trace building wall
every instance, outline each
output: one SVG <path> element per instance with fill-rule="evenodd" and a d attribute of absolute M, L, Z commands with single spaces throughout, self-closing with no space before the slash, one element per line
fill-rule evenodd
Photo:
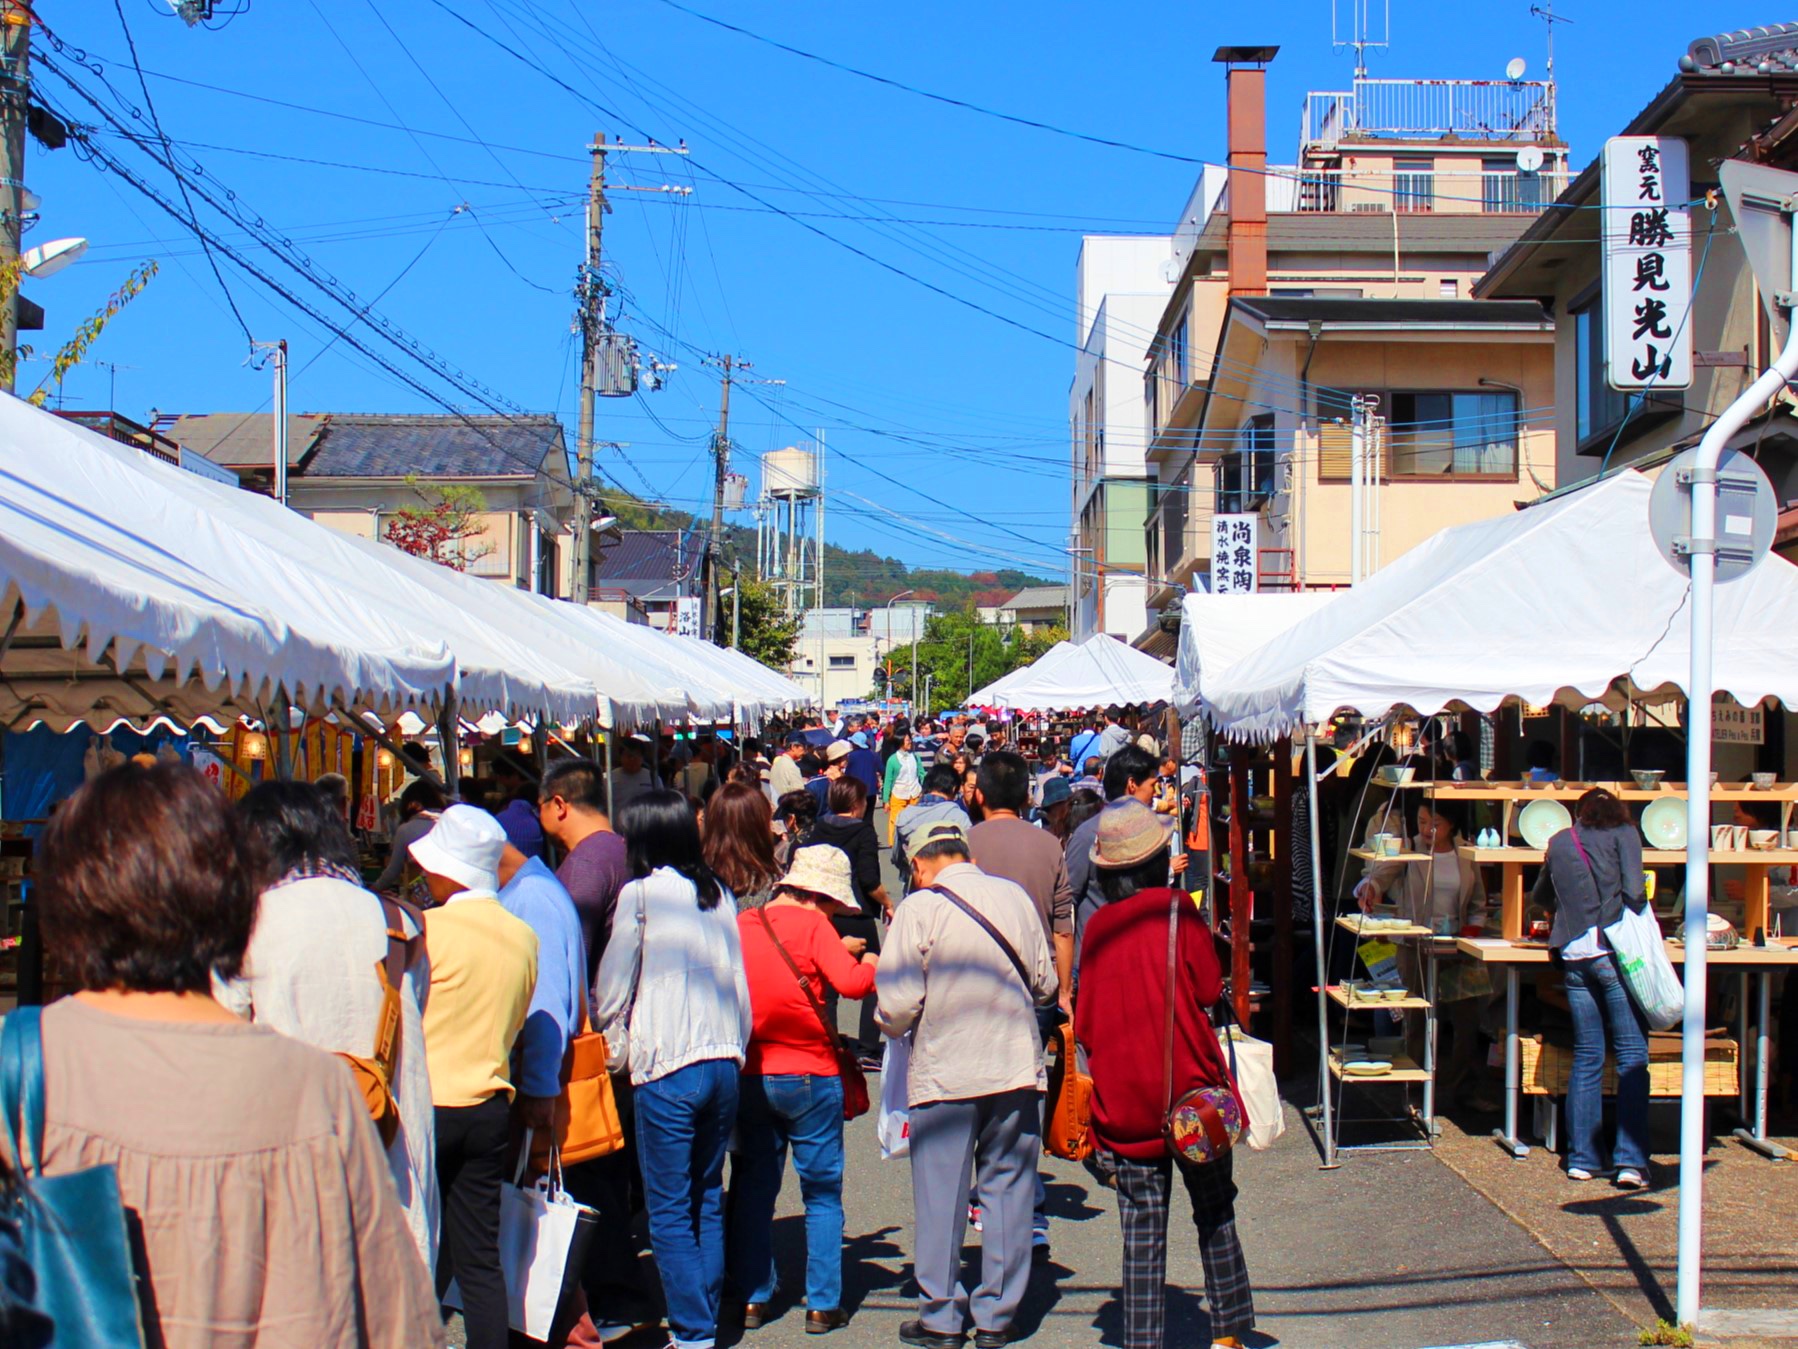
<path fill-rule="evenodd" d="M 385 522 L 397 508 L 412 504 L 404 485 L 338 486 L 296 478 L 290 482 L 289 499 L 291 507 L 322 525 L 363 538 L 382 539 Z M 531 512 L 520 503 L 524 492 L 509 489 L 483 490 L 490 509 L 478 514 L 482 533 L 469 539 L 469 548 L 484 552 L 466 569 L 471 574 L 523 587 L 529 580 Z M 568 593 L 570 540 L 565 534 L 556 538 L 560 576 L 558 594 L 565 597 Z"/>
<path fill-rule="evenodd" d="M 872 691 L 878 652 L 883 658 L 891 645 L 878 638 L 857 636 L 811 636 L 800 639 L 788 675 L 810 691 L 818 690 L 820 669 L 823 673 L 821 706 L 834 707 L 845 700 L 866 698 Z"/>

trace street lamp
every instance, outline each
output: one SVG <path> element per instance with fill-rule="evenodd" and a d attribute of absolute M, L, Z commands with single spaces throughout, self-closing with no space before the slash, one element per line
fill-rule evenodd
<path fill-rule="evenodd" d="M 908 699 L 911 704 L 912 719 L 915 724 L 917 716 L 918 638 L 915 609 L 911 625 L 912 667 L 911 681 L 908 691 Z M 892 612 L 892 605 L 899 599 L 914 595 L 915 589 L 907 589 L 889 598 L 886 605 L 889 615 L 887 627 L 887 634 L 890 643 L 892 636 L 891 624 Z"/>

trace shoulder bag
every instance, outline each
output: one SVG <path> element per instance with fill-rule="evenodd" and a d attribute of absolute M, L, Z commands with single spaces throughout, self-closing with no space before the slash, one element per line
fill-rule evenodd
<path fill-rule="evenodd" d="M 1023 984 L 1026 993 L 1034 1005 L 1031 979 L 1018 953 L 1006 937 L 982 914 L 958 895 L 941 885 L 927 887 L 933 892 L 943 896 L 980 926 L 999 947 L 1006 956 Z"/>
<path fill-rule="evenodd" d="M 836 1059 L 843 1089 L 845 1120 L 853 1120 L 868 1112 L 871 1106 L 870 1095 L 865 1075 L 854 1052 L 849 1048 L 830 1021 L 825 1007 L 813 990 L 809 982 L 775 932 L 764 906 L 755 911 L 771 942 L 796 979 L 803 994 L 820 1021 Z"/>
<path fill-rule="evenodd" d="M 608 1061 L 609 1051 L 606 1036 L 591 1029 L 586 990 L 582 990 L 577 1027 L 566 1048 L 560 1074 L 561 1090 L 554 1109 L 552 1130 L 547 1134 L 532 1134 L 530 1163 L 533 1174 L 544 1174 L 551 1165 L 552 1153 L 569 1166 L 610 1155 L 624 1148 L 626 1141 Z"/>
<path fill-rule="evenodd" d="M 37 1308 L 53 1320 L 56 1349 L 121 1349 L 144 1344 L 137 1281 L 132 1265 L 125 1210 L 114 1165 L 105 1164 L 55 1176 L 45 1176 L 39 1167 L 45 1114 L 40 1007 L 19 1007 L 5 1017 L 0 1036 L 0 1112 L 18 1174 L 4 1200 L 20 1225 L 26 1260 L 35 1274 Z"/>
<path fill-rule="evenodd" d="M 1171 896 L 1169 905 L 1164 1038 L 1164 1138 L 1171 1154 L 1195 1164 L 1213 1163 L 1228 1154 L 1243 1131 L 1245 1122 L 1239 1102 L 1230 1086 L 1200 1086 L 1174 1097 L 1173 1070 L 1178 954 L 1178 918 L 1183 896 L 1177 891 Z M 1234 1063 L 1234 1044 L 1232 1040 L 1229 1053 Z"/>
<path fill-rule="evenodd" d="M 1626 989 L 1653 1030 L 1668 1030 L 1682 1021 L 1685 1002 L 1684 987 L 1667 954 L 1659 925 L 1650 906 L 1638 912 L 1620 902 L 1620 919 L 1601 930 L 1615 957 Z M 1574 844 L 1596 887 L 1599 882 L 1576 825 L 1569 829 Z M 1598 895 L 1601 915 L 1605 896 Z"/>
<path fill-rule="evenodd" d="M 1055 1027 L 1053 1033 L 1057 1047 L 1056 1059 L 1049 1073 L 1048 1107 L 1043 1137 L 1044 1154 L 1075 1161 L 1085 1160 L 1094 1150 L 1091 1120 L 1093 1085 L 1091 1076 L 1080 1071 L 1077 1048 L 1070 1027 L 1064 1023 Z"/>
<path fill-rule="evenodd" d="M 347 1063 L 380 1134 L 383 1147 L 391 1146 L 401 1121 L 393 1092 L 393 1072 L 399 1049 L 402 1026 L 400 991 L 405 971 L 409 967 L 422 940 L 422 924 L 417 913 L 399 901 L 379 895 L 385 919 L 388 948 L 384 959 L 376 963 L 375 976 L 384 989 L 372 1053 L 367 1057 L 341 1052 L 337 1055 Z M 411 917 L 421 936 L 412 936 L 406 930 L 405 918 Z"/>

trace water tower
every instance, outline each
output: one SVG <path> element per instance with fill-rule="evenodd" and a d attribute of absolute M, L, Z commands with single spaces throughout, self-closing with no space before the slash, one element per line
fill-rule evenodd
<path fill-rule="evenodd" d="M 823 602 L 823 497 L 821 479 L 821 444 L 772 450 L 761 457 L 761 492 L 756 511 L 758 526 L 758 575 L 782 594 L 785 612 L 791 614 Z"/>

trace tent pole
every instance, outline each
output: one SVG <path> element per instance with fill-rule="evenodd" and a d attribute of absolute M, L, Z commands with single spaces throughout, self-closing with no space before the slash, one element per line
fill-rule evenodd
<path fill-rule="evenodd" d="M 459 753 L 460 734 L 459 701 L 454 690 L 448 690 L 442 703 L 437 726 L 440 748 L 444 762 L 442 777 L 446 792 L 453 801 L 459 796 L 460 776 Z"/>
<path fill-rule="evenodd" d="M 613 717 L 613 726 L 599 728 L 603 731 L 605 755 L 606 802 L 608 821 L 616 824 L 615 786 L 617 718 Z"/>
<path fill-rule="evenodd" d="M 1315 727 L 1306 726 L 1306 754 L 1308 805 L 1313 901 L 1313 912 L 1319 1066 L 1319 1085 L 1325 1146 L 1324 1169 L 1338 1166 L 1333 1104 L 1328 1069 L 1328 1020 L 1327 975 L 1324 934 L 1323 883 Z"/>

